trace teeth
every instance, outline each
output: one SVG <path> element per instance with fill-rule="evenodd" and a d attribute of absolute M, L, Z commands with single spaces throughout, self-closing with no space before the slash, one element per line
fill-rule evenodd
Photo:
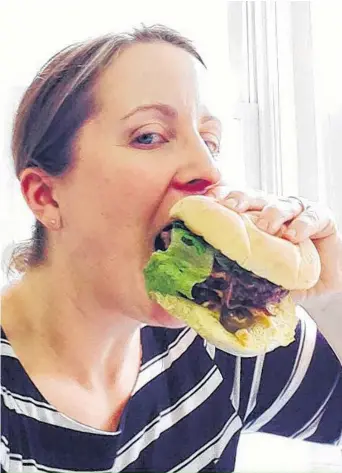
<path fill-rule="evenodd" d="M 172 228 L 172 223 L 170 223 L 165 226 L 162 229 L 156 236 L 154 244 L 155 250 L 159 250 L 164 251 L 166 250 L 170 243 L 170 238 L 168 238 L 168 234 Z"/>

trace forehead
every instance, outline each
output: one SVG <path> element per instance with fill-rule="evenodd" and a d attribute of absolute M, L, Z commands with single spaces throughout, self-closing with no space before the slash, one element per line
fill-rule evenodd
<path fill-rule="evenodd" d="M 166 43 L 143 43 L 130 46 L 119 54 L 112 62 L 98 81 L 96 95 L 102 109 L 106 109 L 123 116 L 131 109 L 140 105 L 157 102 L 169 104 L 181 111 L 198 112 L 210 103 L 210 88 L 208 84 L 208 74 L 204 66 L 192 55 L 179 47 Z"/>

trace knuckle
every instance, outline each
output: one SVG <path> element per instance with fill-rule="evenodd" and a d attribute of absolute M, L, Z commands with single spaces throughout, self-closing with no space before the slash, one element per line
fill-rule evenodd
<path fill-rule="evenodd" d="M 270 205 L 266 205 L 262 211 L 263 217 L 263 218 L 272 219 L 278 219 L 283 216 L 283 214 L 281 210 L 274 204 L 268 204 Z"/>
<path fill-rule="evenodd" d="M 298 216 L 293 222 L 292 227 L 296 229 L 297 234 L 300 236 L 311 234 L 314 227 L 312 220 L 308 217 L 302 216 Z"/>
<path fill-rule="evenodd" d="M 248 194 L 242 191 L 232 191 L 226 196 L 226 200 L 227 199 L 231 198 L 239 200 L 244 200 L 248 199 Z"/>
<path fill-rule="evenodd" d="M 253 201 L 257 206 L 263 209 L 269 206 L 270 200 L 266 198 L 261 196 L 258 196 L 253 199 Z"/>
<path fill-rule="evenodd" d="M 309 221 L 314 223 L 318 223 L 320 220 L 319 214 L 318 213 L 314 207 L 310 206 L 308 206 L 306 210 L 302 213 L 302 218 Z"/>
<path fill-rule="evenodd" d="M 301 215 L 295 219 L 292 224 L 292 226 L 295 226 L 297 230 L 306 228 L 310 223 L 310 222 L 309 218 L 303 215 Z"/>

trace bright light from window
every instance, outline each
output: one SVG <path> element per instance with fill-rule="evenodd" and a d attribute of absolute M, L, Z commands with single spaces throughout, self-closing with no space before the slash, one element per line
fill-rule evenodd
<path fill-rule="evenodd" d="M 341 26 L 342 14 L 342 2 L 311 2 L 312 20 L 313 46 L 314 57 L 315 80 L 319 103 L 318 104 L 322 111 L 329 111 L 335 113 L 342 105 L 342 70 L 341 66 L 342 44 L 342 30 Z"/>

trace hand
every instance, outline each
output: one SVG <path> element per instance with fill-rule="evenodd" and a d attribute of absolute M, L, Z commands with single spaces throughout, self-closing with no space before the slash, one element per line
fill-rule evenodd
<path fill-rule="evenodd" d="M 320 278 L 314 287 L 306 291 L 294 291 L 292 295 L 297 300 L 303 300 L 309 297 L 325 295 L 332 293 L 342 292 L 342 239 L 338 232 L 334 219 L 329 209 L 318 203 L 308 202 L 304 207 L 299 200 L 292 198 L 285 198 L 267 195 L 260 193 L 233 191 L 223 197 L 222 187 L 210 191 L 211 195 L 218 198 L 226 206 L 240 213 L 252 211 L 258 215 L 256 224 L 260 229 L 269 233 L 289 240 L 294 243 L 298 243 L 308 238 L 312 240 L 319 254 L 322 268 Z"/>

